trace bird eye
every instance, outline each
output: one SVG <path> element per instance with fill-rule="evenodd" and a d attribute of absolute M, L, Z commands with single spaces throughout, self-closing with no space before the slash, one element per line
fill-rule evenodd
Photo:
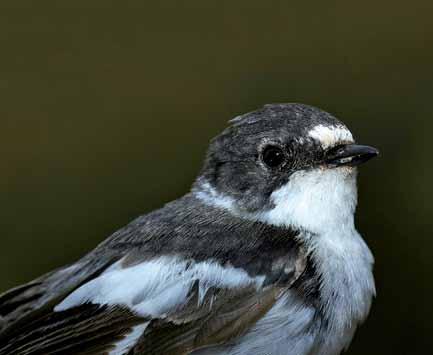
<path fill-rule="evenodd" d="M 275 168 L 279 166 L 284 163 L 285 159 L 285 156 L 283 151 L 280 147 L 274 146 L 268 146 L 263 149 L 262 154 L 262 159 L 263 161 L 268 167 Z"/>

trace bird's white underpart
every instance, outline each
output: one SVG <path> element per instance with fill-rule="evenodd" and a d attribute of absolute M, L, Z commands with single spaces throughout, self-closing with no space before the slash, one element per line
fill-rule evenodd
<path fill-rule="evenodd" d="M 365 243 L 355 228 L 354 217 L 357 202 L 356 169 L 348 167 L 333 168 L 320 168 L 308 171 L 300 171 L 293 174 L 287 184 L 272 194 L 271 198 L 274 208 L 259 215 L 258 219 L 269 224 L 292 227 L 305 231 L 299 237 L 311 251 L 322 278 L 321 291 L 321 296 L 324 301 L 332 329 L 339 332 L 346 333 L 349 342 L 358 323 L 364 320 L 370 309 L 372 297 L 375 293 L 374 279 L 372 273 L 373 256 Z M 328 338 L 335 340 L 340 338 L 336 336 Z M 342 344 L 334 344 L 337 349 Z"/>

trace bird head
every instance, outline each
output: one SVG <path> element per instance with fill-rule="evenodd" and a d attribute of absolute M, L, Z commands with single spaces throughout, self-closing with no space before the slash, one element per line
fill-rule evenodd
<path fill-rule="evenodd" d="M 350 131 L 343 123 L 329 113 L 314 107 L 301 104 L 270 104 L 260 109 L 237 117 L 230 121 L 231 125 L 211 142 L 202 172 L 195 185 L 195 190 L 201 198 L 208 202 L 228 209 L 235 213 L 252 216 L 276 225 L 293 224 L 304 227 L 316 228 L 321 218 L 326 218 L 326 209 L 333 211 L 335 217 L 342 214 L 353 215 L 356 203 L 356 167 L 377 155 L 377 149 L 368 146 L 356 144 Z M 318 214 L 314 222 L 313 214 Z"/>

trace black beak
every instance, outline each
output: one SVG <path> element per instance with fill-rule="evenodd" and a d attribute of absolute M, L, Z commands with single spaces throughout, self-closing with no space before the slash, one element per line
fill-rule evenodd
<path fill-rule="evenodd" d="M 332 167 L 345 166 L 356 166 L 365 162 L 373 158 L 379 154 L 379 152 L 376 148 L 368 146 L 353 144 L 346 144 L 348 145 L 343 145 L 333 148 L 327 152 L 325 160 L 328 165 Z"/>

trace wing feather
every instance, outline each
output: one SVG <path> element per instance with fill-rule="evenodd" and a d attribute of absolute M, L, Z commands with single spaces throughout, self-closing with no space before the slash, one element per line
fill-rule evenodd
<path fill-rule="evenodd" d="M 251 226 L 252 240 L 240 245 L 221 242 L 207 253 L 192 254 L 193 245 L 183 243 L 186 239 L 181 237 L 160 243 L 160 237 L 172 234 L 147 226 L 143 228 L 141 222 L 120 232 L 75 264 L 47 274 L 31 282 L 0 295 L 0 355 L 73 354 L 89 355 L 113 352 L 119 354 L 124 350 L 130 354 L 162 354 L 171 355 L 188 354 L 196 350 L 232 342 L 247 331 L 271 309 L 283 292 L 299 279 L 305 267 L 306 254 L 288 236 L 279 234 L 274 229 L 259 240 L 264 226 Z M 147 237 L 139 242 L 128 239 L 137 233 L 136 229 L 157 234 L 154 238 Z M 259 256 L 251 245 L 265 253 L 268 257 Z M 144 332 L 127 338 L 137 329 Z M 267 262 L 266 267 L 261 264 L 264 258 Z M 167 250 L 161 250 L 161 246 L 169 246 Z M 288 241 L 283 249 L 283 241 Z M 236 260 L 232 265 L 228 260 Z"/>
<path fill-rule="evenodd" d="M 221 344 L 226 344 L 242 335 L 270 310 L 280 296 L 287 288 L 269 286 L 259 291 L 254 287 L 248 287 L 232 289 L 209 289 L 202 304 L 195 306 L 194 311 L 191 311 L 191 304 L 162 319 L 154 319 L 145 330 L 137 345 L 130 351 L 130 355 L 134 354 L 153 355 L 160 354 L 171 355 L 188 354 L 198 349 L 215 346 Z"/>
<path fill-rule="evenodd" d="M 0 355 L 13 354 L 27 355 L 46 354 L 65 354 L 100 353 L 114 348 L 116 342 L 121 340 L 134 326 L 145 322 L 146 320 L 137 316 L 127 309 L 117 306 L 105 306 L 90 304 L 84 304 L 62 312 L 52 312 L 20 328 L 20 334 L 3 339 L 5 345 L 0 348 Z"/>
<path fill-rule="evenodd" d="M 30 324 L 53 314 L 53 307 L 57 304 L 69 294 L 90 280 L 98 276 L 114 262 L 118 259 L 107 255 L 107 258 L 103 259 L 84 258 L 80 261 L 70 266 L 64 267 L 46 274 L 33 281 L 10 290 L 0 295 L 0 354 L 3 349 L 5 344 L 15 337 L 18 337 L 23 334 L 23 330 Z"/>

